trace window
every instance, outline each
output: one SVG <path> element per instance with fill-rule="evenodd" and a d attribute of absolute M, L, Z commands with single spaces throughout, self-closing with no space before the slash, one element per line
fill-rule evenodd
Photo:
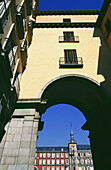
<path fill-rule="evenodd" d="M 55 160 L 52 160 L 52 165 L 56 164 L 55 163 Z"/>
<path fill-rule="evenodd" d="M 43 158 L 46 158 L 46 153 L 43 153 Z"/>
<path fill-rule="evenodd" d="M 84 159 L 82 157 L 81 162 L 82 166 L 84 163 Z"/>
<path fill-rule="evenodd" d="M 42 170 L 45 170 L 45 167 L 42 167 Z"/>
<path fill-rule="evenodd" d="M 62 153 L 64 150 L 62 147 L 61 149 Z"/>
<path fill-rule="evenodd" d="M 61 153 L 61 158 L 64 158 L 64 153 Z"/>
<path fill-rule="evenodd" d="M 63 32 L 64 40 L 65 41 L 74 41 L 74 33 L 72 32 Z"/>
<path fill-rule="evenodd" d="M 43 163 L 44 166 L 46 164 L 46 160 L 44 158 Z"/>
<path fill-rule="evenodd" d="M 59 160 L 60 159 L 56 160 L 56 164 L 58 165 L 59 164 Z"/>
<path fill-rule="evenodd" d="M 55 167 L 52 167 L 52 170 L 55 170 Z"/>
<path fill-rule="evenodd" d="M 66 163 L 66 165 L 69 164 L 69 160 L 67 158 Z"/>
<path fill-rule="evenodd" d="M 50 158 L 50 153 L 49 154 L 48 152 L 47 157 Z"/>
<path fill-rule="evenodd" d="M 65 157 L 68 158 L 68 153 L 67 154 L 66 152 Z"/>
<path fill-rule="evenodd" d="M 77 63 L 77 54 L 75 49 L 73 50 L 64 50 L 65 63 L 68 64 L 72 64 Z"/>
<path fill-rule="evenodd" d="M 56 167 L 56 170 L 59 170 L 59 167 Z"/>
<path fill-rule="evenodd" d="M 90 164 L 90 160 L 88 158 L 87 160 L 87 164 L 89 165 Z"/>
<path fill-rule="evenodd" d="M 42 163 L 42 159 L 40 159 L 39 162 L 40 166 Z"/>
<path fill-rule="evenodd" d="M 59 158 L 59 153 L 57 153 L 56 157 Z"/>
<path fill-rule="evenodd" d="M 77 163 L 76 162 L 74 158 L 73 160 L 73 164 Z"/>
<path fill-rule="evenodd" d="M 86 155 L 86 153 L 82 153 L 84 154 L 85 157 Z"/>
<path fill-rule="evenodd" d="M 64 170 L 64 167 L 61 167 L 61 170 Z"/>
<path fill-rule="evenodd" d="M 50 162 L 50 159 L 47 159 L 47 163 L 49 166 Z"/>
<path fill-rule="evenodd" d="M 64 164 L 64 159 L 61 159 L 61 164 Z"/>
<path fill-rule="evenodd" d="M 70 18 L 65 18 L 67 19 L 63 19 L 64 24 L 65 23 L 67 23 L 71 22 L 71 19 Z"/>
<path fill-rule="evenodd" d="M 40 158 L 42 158 L 42 153 L 40 153 Z"/>
<path fill-rule="evenodd" d="M 80 155 L 83 156 L 83 152 L 81 152 Z"/>
<path fill-rule="evenodd" d="M 108 17 L 105 24 L 105 26 L 107 34 L 107 39 L 111 31 L 111 21 Z"/>
<path fill-rule="evenodd" d="M 85 164 L 87 164 L 87 159 L 85 159 Z"/>
<path fill-rule="evenodd" d="M 52 153 L 52 158 L 55 158 L 55 153 Z"/>
<path fill-rule="evenodd" d="M 93 160 L 91 158 L 91 164 L 93 164 Z"/>
<path fill-rule="evenodd" d="M 69 170 L 69 167 L 66 167 L 66 170 Z"/>
<path fill-rule="evenodd" d="M 48 165 L 47 170 L 50 170 L 50 167 Z"/>

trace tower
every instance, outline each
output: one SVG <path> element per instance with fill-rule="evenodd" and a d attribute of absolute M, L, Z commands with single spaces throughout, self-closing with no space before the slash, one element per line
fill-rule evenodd
<path fill-rule="evenodd" d="M 70 137 L 69 144 L 68 142 L 69 155 L 71 159 L 71 170 L 76 168 L 77 166 L 77 144 L 75 140 L 74 141 L 74 136 L 72 128 L 72 124 L 71 123 L 71 128 Z"/>

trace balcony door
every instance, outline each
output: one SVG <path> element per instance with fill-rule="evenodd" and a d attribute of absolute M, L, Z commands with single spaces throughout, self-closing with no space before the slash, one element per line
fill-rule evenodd
<path fill-rule="evenodd" d="M 77 53 L 75 49 L 71 50 L 64 50 L 64 56 L 65 64 L 77 64 L 78 63 L 77 60 Z"/>
<path fill-rule="evenodd" d="M 63 32 L 64 41 L 74 41 L 74 32 Z"/>

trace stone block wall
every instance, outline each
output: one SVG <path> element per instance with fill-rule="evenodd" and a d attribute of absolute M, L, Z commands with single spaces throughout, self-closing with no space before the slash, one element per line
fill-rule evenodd
<path fill-rule="evenodd" d="M 39 115 L 36 111 L 35 113 L 35 109 L 17 109 L 19 110 L 15 110 L 11 121 L 7 124 L 6 128 L 6 133 L 1 143 L 0 144 L 0 170 L 32 170 L 34 169 L 34 165 L 36 148 L 37 133 L 38 129 L 39 117 Z M 36 115 L 36 119 L 35 117 Z"/>

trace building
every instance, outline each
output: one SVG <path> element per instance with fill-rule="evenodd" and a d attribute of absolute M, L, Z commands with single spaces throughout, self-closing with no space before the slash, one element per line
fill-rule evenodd
<path fill-rule="evenodd" d="M 39 11 L 38 6 L 39 0 L 4 0 L 0 1 L 0 37 L 1 41 L 0 46 L 0 62 L 2 59 L 0 70 L 0 98 L 1 98 L 0 105 L 0 136 L 3 138 L 0 144 L 0 169 L 34 169 L 34 159 L 36 147 L 37 132 L 43 128 L 43 122 L 41 122 L 41 115 L 50 107 L 56 104 L 61 104 L 66 103 L 78 108 L 82 112 L 86 119 L 86 122 L 82 128 L 85 130 L 89 130 L 89 135 L 94 167 L 98 170 L 102 170 L 109 169 L 111 157 L 110 141 L 111 135 L 110 131 L 111 127 L 111 112 L 110 114 L 111 106 L 111 64 L 110 37 L 111 33 L 110 26 L 110 0 L 104 0 L 103 6 L 101 10 L 82 10 L 60 11 Z M 103 146 L 105 146 L 105 150 L 102 150 Z M 19 89 L 19 81 L 20 83 L 20 92 Z"/>
<path fill-rule="evenodd" d="M 88 145 L 77 145 L 76 141 L 75 143 L 73 132 L 71 127 L 71 129 L 70 140 L 68 144 L 68 147 L 37 147 L 37 150 L 35 162 L 35 169 L 42 170 L 78 170 L 94 170 L 92 157 L 91 150 L 90 146 Z"/>
<path fill-rule="evenodd" d="M 98 24 L 101 29 L 105 39 L 107 43 L 110 50 L 111 50 L 111 1 L 109 0 L 107 0 L 107 4 L 105 0 L 102 7 L 102 8 L 100 12 L 100 14 L 97 21 Z"/>
<path fill-rule="evenodd" d="M 11 114 L 12 115 L 15 108 L 15 104 L 18 98 L 20 89 L 20 82 L 21 76 L 25 68 L 27 61 L 28 54 L 27 53 L 27 49 L 29 46 L 31 42 L 32 38 L 32 27 L 36 13 L 36 1 L 28 0 L 18 0 L 20 1 L 12 0 L 0 0 L 0 140 L 1 140 L 5 132 L 4 128 L 7 123 L 11 118 Z"/>

